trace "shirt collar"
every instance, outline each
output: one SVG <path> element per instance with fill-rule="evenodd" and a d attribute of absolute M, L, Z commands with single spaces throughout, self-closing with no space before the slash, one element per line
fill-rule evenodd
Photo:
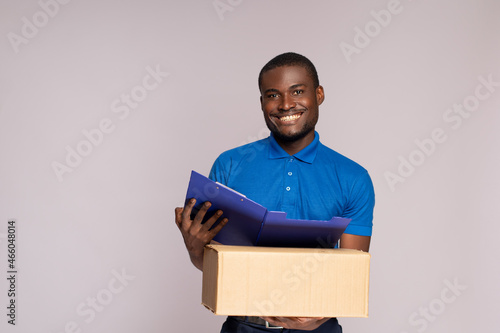
<path fill-rule="evenodd" d="M 319 135 L 315 130 L 315 136 L 313 141 L 307 146 L 303 149 L 297 153 L 292 156 L 304 162 L 311 164 L 314 160 L 316 156 L 319 143 Z M 289 158 L 290 156 L 277 142 L 271 132 L 269 139 L 270 146 L 269 153 L 269 158 L 272 159 Z"/>

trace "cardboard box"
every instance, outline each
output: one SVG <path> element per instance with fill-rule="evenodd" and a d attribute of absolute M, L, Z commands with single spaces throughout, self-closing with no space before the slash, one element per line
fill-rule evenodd
<path fill-rule="evenodd" d="M 370 254 L 362 251 L 343 249 L 326 249 L 251 247 L 241 246 L 209 245 L 205 248 L 202 297 L 202 304 L 218 315 L 326 317 L 368 317 L 369 268 Z"/>

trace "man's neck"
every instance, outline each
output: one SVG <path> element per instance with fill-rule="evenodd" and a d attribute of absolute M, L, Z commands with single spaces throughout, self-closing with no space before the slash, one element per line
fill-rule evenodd
<path fill-rule="evenodd" d="M 279 139 L 275 138 L 277 142 L 283 150 L 289 154 L 289 155 L 293 155 L 304 149 L 306 147 L 314 141 L 315 135 L 314 131 L 313 131 L 309 133 L 303 138 L 292 142 L 277 140 Z"/>

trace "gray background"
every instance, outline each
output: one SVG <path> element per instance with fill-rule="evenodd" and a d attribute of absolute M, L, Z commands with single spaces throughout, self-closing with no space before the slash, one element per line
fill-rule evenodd
<path fill-rule="evenodd" d="M 398 11 L 384 27 L 376 22 L 372 13 L 387 10 L 390 1 L 256 1 L 220 0 L 226 11 L 218 13 L 212 1 L 73 1 L 55 6 L 53 1 L 0 1 L 0 155 L 0 261 L 4 277 L 7 270 L 7 220 L 18 220 L 18 271 L 17 326 L 6 324 L 7 279 L 0 279 L 1 332 L 218 332 L 223 320 L 200 306 L 201 274 L 190 263 L 173 218 L 173 208 L 182 204 L 191 169 L 207 175 L 214 159 L 224 150 L 268 135 L 260 110 L 257 73 L 271 57 L 288 50 L 304 54 L 316 64 L 326 94 L 318 128 L 323 143 L 365 166 L 370 172 L 377 192 L 371 255 L 370 318 L 341 319 L 345 332 L 495 332 L 500 328 L 496 319 L 500 293 L 497 243 L 500 187 L 499 127 L 500 87 L 496 88 L 456 129 L 443 119 L 448 109 L 474 95 L 480 76 L 500 82 L 500 3 L 493 0 L 448 1 L 400 0 Z M 66 164 L 67 146 L 74 150 L 85 137 L 82 131 L 96 129 L 104 118 L 114 126 L 75 168 L 58 179 L 52 163 Z M 148 67 L 170 74 L 146 95 L 127 116 L 113 112 L 112 103 L 124 94 L 139 93 Z M 356 29 L 372 28 L 369 44 L 347 58 L 341 50 L 342 42 L 355 46 Z M 397 175 L 401 157 L 419 162 L 412 173 L 391 187 L 386 179 L 387 171 Z M 426 140 L 437 127 L 447 136 L 428 156 L 418 152 L 417 140 Z M 93 297 L 106 303 L 93 318 L 79 314 L 76 309 Z M 110 293 L 110 283 L 118 286 L 113 273 L 125 271 L 129 278 L 118 292 Z M 36 19 L 39 26 L 35 32 L 23 26 Z M 12 43 L 13 34 L 25 40 L 21 44 Z M 463 286 L 453 293 L 447 283 Z M 45 2 L 51 15 L 40 13 Z"/>

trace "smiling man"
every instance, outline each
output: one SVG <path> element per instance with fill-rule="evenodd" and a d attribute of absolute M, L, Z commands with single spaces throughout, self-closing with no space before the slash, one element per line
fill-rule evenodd
<path fill-rule="evenodd" d="M 325 95 L 314 66 L 306 57 L 295 53 L 285 53 L 274 58 L 263 67 L 259 75 L 260 102 L 266 123 L 271 133 L 270 137 L 225 152 L 216 160 L 210 173 L 210 178 L 238 191 L 272 211 L 284 211 L 291 219 L 328 220 L 335 215 L 352 219 L 340 241 L 340 247 L 368 251 L 371 237 L 374 201 L 373 185 L 367 171 L 361 166 L 322 144 L 315 129 L 319 116 L 319 107 L 324 100 Z M 220 333 L 247 332 L 343 332 L 336 318 L 256 317 L 228 317 Z M 202 271 L 203 249 L 228 221 L 224 220 L 213 229 L 209 230 L 222 212 L 218 212 L 205 223 L 200 223 L 211 204 L 206 202 L 192 221 L 189 217 L 196 201 L 192 200 L 183 207 L 176 208 L 176 222 L 182 234 L 192 262 Z"/>
<path fill-rule="evenodd" d="M 284 150 L 291 155 L 295 154 L 307 146 L 314 140 L 315 134 L 314 130 L 318 119 L 318 108 L 324 99 L 324 95 L 323 88 L 311 76 L 305 67 L 297 66 L 280 66 L 266 71 L 262 73 L 259 79 L 259 84 L 261 92 L 260 100 L 265 120 L 275 139 Z"/>

